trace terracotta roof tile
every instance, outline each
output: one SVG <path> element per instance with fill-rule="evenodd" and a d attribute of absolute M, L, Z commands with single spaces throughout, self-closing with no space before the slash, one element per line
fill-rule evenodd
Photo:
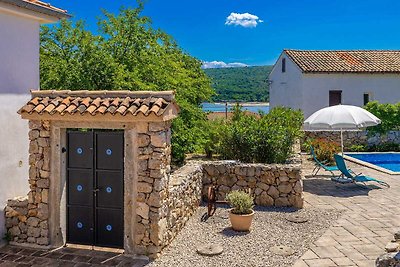
<path fill-rule="evenodd" d="M 174 105 L 178 111 L 174 98 L 174 93 L 169 91 L 163 92 L 147 92 L 115 91 L 34 91 L 32 94 L 32 99 L 17 112 L 20 114 L 36 114 L 43 115 L 41 114 L 53 115 L 78 114 L 83 115 L 87 114 L 93 116 L 107 114 L 126 116 L 148 116 L 151 114 L 158 116 L 162 116 L 169 106 Z"/>
<path fill-rule="evenodd" d="M 329 73 L 333 72 L 350 73 L 400 73 L 400 50 L 351 50 L 345 51 L 337 50 L 283 50 L 293 62 L 300 67 L 303 72 L 310 73 Z"/>

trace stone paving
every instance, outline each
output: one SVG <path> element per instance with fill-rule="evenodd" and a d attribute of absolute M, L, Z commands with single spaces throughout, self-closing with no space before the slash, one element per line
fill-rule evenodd
<path fill-rule="evenodd" d="M 145 266 L 148 262 L 148 260 L 126 256 L 121 253 L 72 248 L 67 247 L 56 250 L 48 251 L 36 249 L 24 248 L 11 246 L 0 248 L 0 267 L 41 267 L 48 266 L 57 267 L 55 266 L 64 267 L 77 267 L 92 266 L 96 267 L 107 266 L 121 266 L 140 267 Z"/>
<path fill-rule="evenodd" d="M 343 266 L 373 267 L 378 256 L 384 253 L 384 249 L 387 243 L 393 238 L 393 234 L 400 229 L 400 175 L 390 175 L 347 162 L 348 166 L 356 173 L 362 173 L 385 181 L 390 184 L 391 188 L 382 188 L 376 184 L 370 183 L 365 187 L 352 184 L 342 185 L 330 181 L 328 173 L 323 172 L 315 177 L 310 176 L 313 166 L 311 162 L 303 159 L 303 168 L 306 176 L 304 183 L 305 208 L 310 207 L 324 209 L 339 209 L 345 211 L 341 218 L 334 223 L 310 248 L 292 267 L 308 267 Z"/>

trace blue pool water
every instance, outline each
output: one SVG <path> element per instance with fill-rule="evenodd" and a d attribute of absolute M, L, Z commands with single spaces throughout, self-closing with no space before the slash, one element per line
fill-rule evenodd
<path fill-rule="evenodd" d="M 361 153 L 359 154 L 348 154 L 348 156 L 350 156 L 359 160 L 364 161 L 368 163 L 373 164 L 386 169 L 390 170 L 394 172 L 400 172 L 400 153 Z"/>

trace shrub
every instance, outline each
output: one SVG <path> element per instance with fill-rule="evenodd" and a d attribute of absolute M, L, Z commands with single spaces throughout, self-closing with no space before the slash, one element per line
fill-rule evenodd
<path fill-rule="evenodd" d="M 267 114 L 263 114 L 259 119 L 253 116 L 244 114 L 239 106 L 234 107 L 234 114 L 232 120 L 220 126 L 220 132 L 218 142 L 213 142 L 218 145 L 215 150 L 225 159 L 233 159 L 245 162 L 274 163 L 284 163 L 292 152 L 292 148 L 294 143 L 297 138 L 301 137 L 302 133 L 300 129 L 303 122 L 303 116 L 301 112 L 292 110 L 288 108 L 278 107 L 273 109 Z"/>
<path fill-rule="evenodd" d="M 213 154 L 219 153 L 218 152 L 218 150 L 220 146 L 220 141 L 224 131 L 225 125 L 225 121 L 222 119 L 217 119 L 215 120 L 211 120 L 209 121 L 205 124 L 206 138 L 204 145 L 204 150 L 208 158 L 212 158 Z"/>
<path fill-rule="evenodd" d="M 237 214 L 251 214 L 254 206 L 254 201 L 253 197 L 249 194 L 243 191 L 231 191 L 226 197 L 226 199 L 231 207 L 232 207 L 232 213 Z"/>
<path fill-rule="evenodd" d="M 371 136 L 377 133 L 383 134 L 387 134 L 388 131 L 395 130 L 400 130 L 400 102 L 396 104 L 381 104 L 377 101 L 373 101 L 368 103 L 364 108 L 376 116 L 382 121 L 380 125 L 369 127 L 368 131 Z"/>
<path fill-rule="evenodd" d="M 318 160 L 327 164 L 332 164 L 335 162 L 334 158 L 334 154 L 338 153 L 340 150 L 340 145 L 335 142 L 329 141 L 325 139 L 319 138 L 318 139 L 314 139 L 311 143 L 314 149 L 314 151 Z"/>
<path fill-rule="evenodd" d="M 371 151 L 376 152 L 400 152 L 400 144 L 388 142 L 387 143 L 383 143 L 378 145 L 374 145 L 368 148 L 370 149 L 367 150 Z"/>
<path fill-rule="evenodd" d="M 368 151 L 368 147 L 364 145 L 352 145 L 349 147 L 349 151 L 354 152 L 364 152 Z"/>

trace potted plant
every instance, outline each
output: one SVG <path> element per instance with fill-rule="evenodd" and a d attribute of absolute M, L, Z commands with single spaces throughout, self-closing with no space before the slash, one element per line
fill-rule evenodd
<path fill-rule="evenodd" d="M 226 197 L 227 201 L 232 208 L 229 215 L 230 221 L 233 229 L 237 231 L 249 231 L 254 215 L 254 211 L 253 209 L 254 205 L 254 201 L 253 197 L 249 194 L 243 191 L 231 191 Z"/>

